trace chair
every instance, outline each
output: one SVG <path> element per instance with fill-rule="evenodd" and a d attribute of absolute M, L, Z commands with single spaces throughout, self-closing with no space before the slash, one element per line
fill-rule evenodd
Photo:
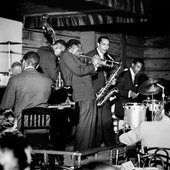
<path fill-rule="evenodd" d="M 115 165 L 120 165 L 125 162 L 130 161 L 132 161 L 134 165 L 136 164 L 137 160 L 137 154 L 136 149 L 137 151 L 137 145 L 130 145 L 132 146 L 128 146 L 124 147 L 124 149 L 120 151 L 118 150 L 116 150 L 115 161 Z"/>
<path fill-rule="evenodd" d="M 48 149 L 50 146 L 50 119 L 51 111 L 46 108 L 43 108 L 36 107 L 32 108 L 26 109 L 22 111 L 21 124 L 21 132 L 25 135 L 32 146 L 33 148 L 38 149 Z"/>
<path fill-rule="evenodd" d="M 27 139 L 31 145 L 33 149 L 39 149 L 37 150 L 47 149 L 47 150 L 51 148 L 50 135 L 50 126 L 51 110 L 50 110 L 47 108 L 36 107 L 32 108 L 25 109 L 22 111 L 21 122 L 21 127 L 20 129 L 22 133 Z M 33 162 L 32 162 L 34 169 L 41 167 L 44 162 L 43 159 L 44 159 L 42 154 L 32 154 L 32 156 Z"/>
<path fill-rule="evenodd" d="M 140 167 L 152 166 L 150 167 L 154 166 L 154 167 L 159 165 L 160 166 L 164 169 L 169 170 L 170 168 L 170 159 L 169 154 L 170 148 L 151 147 L 150 148 L 144 147 L 144 153 L 137 153 L 140 155 L 138 155 L 139 157 L 138 162 Z"/>

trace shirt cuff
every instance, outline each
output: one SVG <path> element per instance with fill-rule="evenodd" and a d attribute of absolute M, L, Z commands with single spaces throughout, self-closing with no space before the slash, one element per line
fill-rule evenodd
<path fill-rule="evenodd" d="M 131 92 L 133 91 L 129 90 L 128 94 L 128 98 L 132 97 L 131 96 Z"/>

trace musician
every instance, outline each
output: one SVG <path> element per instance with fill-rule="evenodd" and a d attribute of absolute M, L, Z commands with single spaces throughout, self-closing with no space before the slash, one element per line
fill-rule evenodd
<path fill-rule="evenodd" d="M 118 118 L 123 120 L 124 118 L 124 110 L 123 105 L 128 102 L 135 102 L 135 101 L 137 98 L 138 94 L 137 90 L 138 86 L 138 77 L 137 77 L 142 68 L 143 64 L 143 60 L 140 58 L 134 58 L 134 59 L 131 64 L 130 68 L 124 70 L 119 76 L 117 80 L 117 87 L 119 90 L 119 94 L 115 103 L 115 116 Z"/>
<path fill-rule="evenodd" d="M 40 73 L 35 69 L 39 62 L 39 57 L 37 53 L 35 52 L 29 52 L 24 55 L 24 56 L 22 60 L 22 73 L 19 74 L 15 76 L 11 77 L 7 85 L 7 87 L 3 96 L 2 103 L 1 101 L 0 109 L 4 110 L 7 109 L 11 109 L 13 110 L 18 122 L 18 126 L 20 129 L 21 121 L 21 114 L 23 109 L 25 109 L 33 107 L 47 107 L 47 101 L 51 93 L 51 91 L 52 81 L 45 75 L 41 73 Z"/>
<path fill-rule="evenodd" d="M 145 121 L 141 123 L 138 127 L 126 133 L 122 134 L 119 138 L 121 143 L 123 143 L 127 145 L 132 145 L 140 141 L 141 142 L 141 146 L 150 147 L 159 147 L 170 148 L 170 133 L 169 135 L 170 127 L 170 102 L 165 104 L 165 115 L 162 116 L 161 120 L 157 121 Z M 161 112 L 160 114 L 162 114 Z"/>
<path fill-rule="evenodd" d="M 116 142 L 113 140 L 114 138 L 113 123 L 112 119 L 111 106 L 111 104 L 109 100 L 101 107 L 97 107 L 97 127 L 96 146 L 99 147 L 100 147 L 103 142 L 105 146 L 110 146 L 114 144 Z M 109 49 L 110 41 L 109 43 L 109 38 L 106 36 L 101 36 L 100 38 L 99 36 L 97 43 L 97 47 L 93 50 L 87 53 L 87 56 L 89 56 L 93 57 L 94 55 L 98 55 L 101 59 L 112 60 L 114 59 L 107 53 Z M 105 84 L 108 77 L 109 79 L 110 72 L 114 71 L 114 69 L 109 69 L 105 67 L 100 67 L 97 71 L 97 73 L 93 75 L 92 76 L 93 88 L 96 95 L 100 90 Z M 115 79 L 113 82 L 113 86 L 115 83 Z"/>
<path fill-rule="evenodd" d="M 37 69 L 44 73 L 55 83 L 58 77 L 59 69 L 59 64 L 58 66 L 59 58 L 59 57 L 64 50 L 65 50 L 66 46 L 66 42 L 64 40 L 60 39 L 59 39 L 54 42 L 56 43 L 47 46 L 43 46 L 38 49 L 37 53 L 39 54 L 40 58 L 39 66 L 41 66 Z"/>
<path fill-rule="evenodd" d="M 95 97 L 94 90 L 92 86 L 91 74 L 94 74 L 97 69 L 98 65 L 98 57 L 94 57 L 92 63 L 87 65 L 82 62 L 81 61 L 82 47 L 81 42 L 75 39 L 70 39 L 67 43 L 67 48 L 65 52 L 63 54 L 60 59 L 60 66 L 62 75 L 66 86 L 72 86 L 73 92 L 72 96 L 74 101 L 77 102 L 80 110 L 79 117 L 79 122 L 77 126 L 76 131 L 74 145 L 74 151 L 80 151 L 89 149 L 95 147 L 95 141 L 96 115 L 94 101 Z"/>
<path fill-rule="evenodd" d="M 13 76 L 18 74 L 22 72 L 22 66 L 20 62 L 16 61 L 17 62 L 12 63 L 10 71 L 11 73 L 10 72 L 11 75 L 9 76 Z"/>

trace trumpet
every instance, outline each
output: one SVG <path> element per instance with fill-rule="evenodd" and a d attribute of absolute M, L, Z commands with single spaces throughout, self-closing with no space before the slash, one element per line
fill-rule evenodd
<path fill-rule="evenodd" d="M 120 62 L 115 61 L 111 60 L 107 60 L 101 59 L 99 61 L 99 65 L 102 66 L 109 67 L 111 68 L 115 65 L 113 64 L 118 64 L 119 66 Z M 85 55 L 81 54 L 83 55 L 80 55 L 80 57 L 86 58 L 90 60 L 91 62 L 92 58 L 92 57 Z"/>

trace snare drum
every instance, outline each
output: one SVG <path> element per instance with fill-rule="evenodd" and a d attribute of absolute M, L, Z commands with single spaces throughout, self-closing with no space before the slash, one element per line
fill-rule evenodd
<path fill-rule="evenodd" d="M 145 104 L 141 103 L 126 103 L 124 106 L 124 118 L 125 124 L 132 129 L 133 129 L 139 126 L 141 122 L 146 120 L 146 108 L 147 108 Z"/>

